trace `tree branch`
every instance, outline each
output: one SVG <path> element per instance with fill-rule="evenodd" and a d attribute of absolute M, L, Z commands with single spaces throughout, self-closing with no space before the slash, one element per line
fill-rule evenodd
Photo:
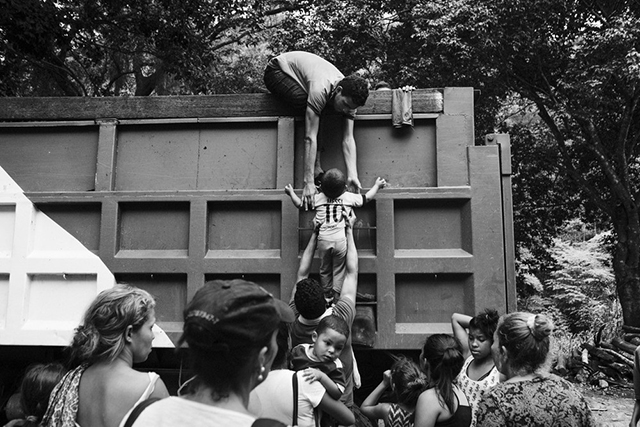
<path fill-rule="evenodd" d="M 539 111 L 540 116 L 550 129 L 555 139 L 562 158 L 562 162 L 566 171 L 573 180 L 584 189 L 589 196 L 596 205 L 605 212 L 612 214 L 612 207 L 601 198 L 598 191 L 578 172 L 572 162 L 572 158 L 567 149 L 565 137 L 549 114 L 541 100 L 536 94 L 532 94 Z"/>

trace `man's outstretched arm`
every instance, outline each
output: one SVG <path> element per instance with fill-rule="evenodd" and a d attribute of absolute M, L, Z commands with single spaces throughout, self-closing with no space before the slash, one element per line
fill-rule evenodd
<path fill-rule="evenodd" d="M 316 227 L 313 232 L 311 237 L 301 257 L 298 271 L 297 273 L 296 284 L 301 280 L 308 278 L 311 268 L 312 263 L 316 248 L 317 242 L 318 231 Z M 293 302 L 296 289 L 295 284 L 291 296 L 291 302 Z"/>
<path fill-rule="evenodd" d="M 344 279 L 340 295 L 340 298 L 348 297 L 355 306 L 357 289 L 358 275 L 358 254 L 353 235 L 353 226 L 356 220 L 355 215 L 351 215 L 347 220 L 346 234 L 347 240 L 347 244 L 346 267 Z"/>
<path fill-rule="evenodd" d="M 303 206 L 304 210 L 314 209 L 315 205 L 314 195 L 317 191 L 314 181 L 314 173 L 318 146 L 317 145 L 317 140 L 319 129 L 320 116 L 316 113 L 308 106 L 306 111 L 305 118 L 304 157 L 304 161 L 303 178 L 304 184 L 302 196 Z"/>

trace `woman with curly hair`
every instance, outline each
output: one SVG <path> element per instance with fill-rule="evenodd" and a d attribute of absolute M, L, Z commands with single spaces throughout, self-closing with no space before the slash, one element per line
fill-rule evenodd
<path fill-rule="evenodd" d="M 151 351 L 154 334 L 152 328 L 155 323 L 155 300 L 147 291 L 125 285 L 117 285 L 100 293 L 85 313 L 83 323 L 77 328 L 70 346 L 71 366 L 77 366 L 64 377 L 52 392 L 47 411 L 42 422 L 42 427 L 117 427 L 122 426 L 135 405 L 149 397 L 168 397 L 167 387 L 155 372 L 139 372 L 132 368 L 133 363 L 145 362 Z"/>

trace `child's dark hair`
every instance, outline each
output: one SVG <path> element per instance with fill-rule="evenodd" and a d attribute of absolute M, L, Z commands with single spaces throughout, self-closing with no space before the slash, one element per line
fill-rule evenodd
<path fill-rule="evenodd" d="M 337 86 L 342 87 L 341 95 L 351 98 L 354 103 L 358 106 L 362 106 L 366 103 L 369 93 L 368 83 L 367 80 L 355 74 L 351 74 L 340 81 Z"/>
<path fill-rule="evenodd" d="M 322 287 L 315 279 L 307 278 L 299 281 L 296 285 L 296 291 L 294 297 L 294 301 L 296 309 L 301 316 L 307 319 L 315 319 L 321 316 L 326 311 L 326 301 L 324 297 L 324 292 Z"/>
<path fill-rule="evenodd" d="M 348 338 L 350 333 L 350 329 L 348 323 L 342 318 L 334 315 L 330 315 L 321 319 L 316 329 L 316 333 L 319 335 L 329 329 L 332 329 Z"/>
<path fill-rule="evenodd" d="M 487 338 L 493 342 L 493 336 L 498 324 L 499 319 L 500 317 L 498 313 L 495 309 L 485 309 L 485 311 L 478 314 L 470 320 L 469 324 L 469 328 L 477 329 Z"/>
<path fill-rule="evenodd" d="M 427 379 L 425 375 L 417 364 L 411 360 L 403 356 L 398 356 L 392 366 L 390 375 L 394 393 L 399 403 L 401 403 L 409 407 L 415 407 L 419 396 L 426 388 L 428 384 Z"/>
<path fill-rule="evenodd" d="M 336 199 L 346 191 L 346 179 L 343 172 L 338 169 L 334 168 L 326 171 L 323 176 L 322 180 L 321 189 L 324 194 L 330 199 Z"/>
<path fill-rule="evenodd" d="M 47 364 L 37 364 L 28 368 L 21 383 L 20 390 L 21 399 L 20 400 L 22 408 L 24 412 L 25 420 L 24 426 L 38 426 L 47 409 L 49 398 L 52 391 L 56 385 L 62 378 L 66 372 L 65 367 L 59 363 L 51 363 Z"/>
<path fill-rule="evenodd" d="M 423 347 L 422 356 L 424 358 L 426 373 L 430 382 L 430 386 L 436 389 L 439 401 L 444 405 L 453 413 L 453 404 L 455 396 L 453 386 L 455 379 L 461 370 L 464 363 L 461 344 L 457 338 L 444 334 L 435 334 L 428 337 Z"/>

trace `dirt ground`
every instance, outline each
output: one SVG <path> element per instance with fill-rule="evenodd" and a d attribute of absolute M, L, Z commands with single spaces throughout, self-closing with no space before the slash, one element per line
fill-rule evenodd
<path fill-rule="evenodd" d="M 596 420 L 598 426 L 607 427 L 628 427 L 634 406 L 633 391 L 632 387 L 621 387 L 613 386 L 606 389 L 601 389 L 585 386 L 581 386 L 580 388 L 588 403 Z"/>

